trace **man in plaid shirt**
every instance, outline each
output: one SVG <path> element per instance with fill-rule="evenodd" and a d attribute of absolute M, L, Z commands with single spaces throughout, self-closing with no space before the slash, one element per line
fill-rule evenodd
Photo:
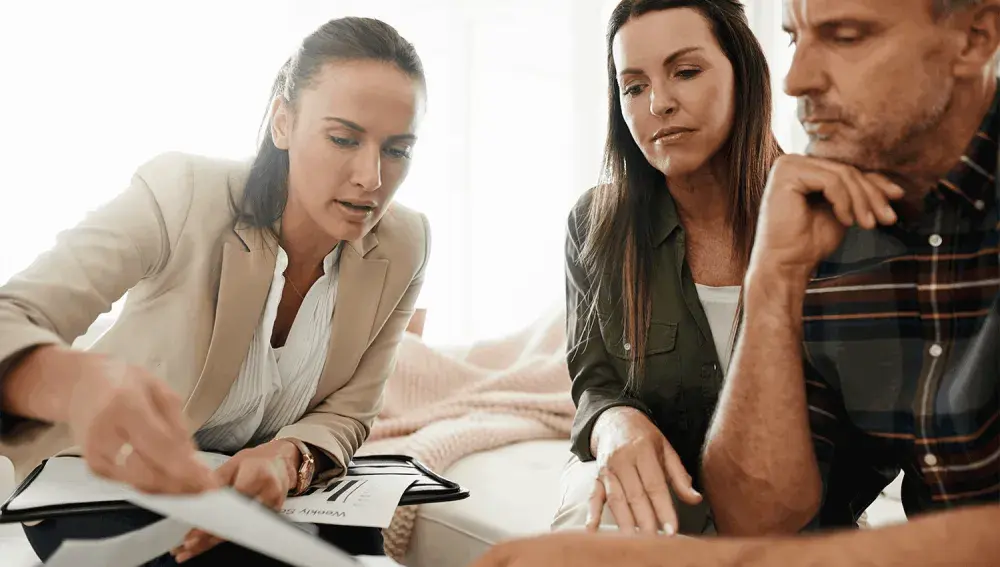
<path fill-rule="evenodd" d="M 479 566 L 643 565 L 978 566 L 1000 566 L 1000 188 L 997 178 L 1000 101 L 996 74 L 1000 27 L 1000 0 L 785 0 L 784 26 L 797 47 L 784 90 L 799 100 L 800 118 L 811 140 L 805 155 L 783 155 L 770 174 L 749 272 L 743 290 L 745 314 L 738 343 L 704 452 L 703 481 L 720 536 L 745 536 L 737 539 L 627 538 L 558 534 L 496 546 Z M 807 528 L 854 528 L 862 512 L 900 471 L 904 471 L 903 500 L 909 523 L 875 530 L 844 529 L 816 537 L 789 537 Z"/>
<path fill-rule="evenodd" d="M 904 472 L 902 499 L 911 525 L 857 539 L 855 549 L 840 551 L 856 562 L 974 565 L 985 560 L 1000 566 L 1000 342 L 997 326 L 1000 291 L 1000 192 L 996 175 L 1000 122 L 996 70 L 999 4 L 985 0 L 940 2 L 833 0 L 787 0 L 785 26 L 798 47 L 785 89 L 799 100 L 800 118 L 811 140 L 805 156 L 783 156 L 772 172 L 745 292 L 746 322 L 703 458 L 705 485 L 720 533 L 737 535 L 792 534 L 806 527 L 854 526 L 862 512 L 900 471 Z M 916 33 L 912 14 L 928 3 L 938 12 L 921 34 Z M 927 53 L 922 67 L 908 63 L 902 49 Z M 915 34 L 908 46 L 900 41 L 907 32 Z"/>

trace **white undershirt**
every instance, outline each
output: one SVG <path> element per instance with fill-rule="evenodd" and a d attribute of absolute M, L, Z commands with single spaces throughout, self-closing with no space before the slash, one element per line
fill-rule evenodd
<path fill-rule="evenodd" d="M 735 319 L 739 300 L 740 286 L 731 286 L 715 287 L 696 284 L 697 292 L 709 324 L 723 373 L 726 373 L 730 359 Z"/>
<path fill-rule="evenodd" d="M 194 436 L 200 448 L 211 451 L 234 452 L 269 440 L 283 427 L 301 418 L 316 390 L 326 361 L 337 289 L 340 246 L 324 258 L 324 273 L 306 293 L 289 332 L 284 346 L 275 350 L 271 345 L 272 333 L 285 282 L 284 274 L 288 261 L 286 252 L 279 247 L 272 281 L 263 312 L 237 379 L 219 408 Z"/>

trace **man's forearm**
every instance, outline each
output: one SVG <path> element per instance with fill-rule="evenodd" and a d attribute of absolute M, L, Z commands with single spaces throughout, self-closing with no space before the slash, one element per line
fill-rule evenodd
<path fill-rule="evenodd" d="M 737 565 L 749 567 L 769 565 L 808 565 L 818 567 L 874 566 L 887 567 L 984 567 L 1000 565 L 1000 540 L 997 536 L 1000 523 L 1000 506 L 992 504 L 975 508 L 931 514 L 904 524 L 878 529 L 849 531 L 832 535 L 786 540 L 769 545 L 765 542 L 754 550 L 746 549 L 754 559 Z"/>
<path fill-rule="evenodd" d="M 901 525 L 869 530 L 848 530 L 837 533 L 813 536 L 758 538 L 716 538 L 708 539 L 649 537 L 623 539 L 620 565 L 713 565 L 719 567 L 768 567 L 779 565 L 822 567 L 862 567 L 869 566 L 890 567 L 995 567 L 1000 559 L 1000 540 L 997 536 L 997 528 L 1000 524 L 1000 506 L 989 505 L 975 508 L 933 514 Z M 667 558 L 680 558 L 679 562 Z"/>
<path fill-rule="evenodd" d="M 761 272 L 748 276 L 745 291 L 745 325 L 708 435 L 703 462 L 704 483 L 720 534 L 757 535 L 795 532 L 806 524 L 815 513 L 820 498 L 821 486 L 810 432 L 802 366 L 802 309 L 806 278 L 785 277 Z"/>

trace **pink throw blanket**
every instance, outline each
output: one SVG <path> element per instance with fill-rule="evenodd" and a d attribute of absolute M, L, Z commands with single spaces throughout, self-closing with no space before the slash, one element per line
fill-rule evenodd
<path fill-rule="evenodd" d="M 463 352 L 435 350 L 427 346 L 417 336 L 408 334 L 401 344 L 396 368 L 388 383 L 385 406 L 370 435 L 359 451 L 358 455 L 395 453 L 413 456 L 435 471 L 442 473 L 456 461 L 470 454 L 517 442 L 538 439 L 568 438 L 575 410 L 569 394 L 570 381 L 565 360 L 564 316 L 559 312 L 506 339 L 476 344 Z M 416 506 L 398 508 L 390 526 L 384 531 L 387 554 L 397 560 L 401 559 L 407 550 L 416 515 Z"/>

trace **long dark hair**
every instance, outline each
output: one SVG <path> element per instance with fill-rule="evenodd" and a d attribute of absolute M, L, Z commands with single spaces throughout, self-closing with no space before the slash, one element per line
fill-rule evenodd
<path fill-rule="evenodd" d="M 590 290 L 592 314 L 600 296 L 609 293 L 601 278 L 608 265 L 620 279 L 624 316 L 624 340 L 631 342 L 628 386 L 634 390 L 642 372 L 651 303 L 649 279 L 653 253 L 652 236 L 652 212 L 654 191 L 666 190 L 664 175 L 649 163 L 634 140 L 624 120 L 612 51 L 613 39 L 625 23 L 648 12 L 685 7 L 696 9 L 711 23 L 714 35 L 733 68 L 735 84 L 733 129 L 720 151 L 727 168 L 725 182 L 730 200 L 728 225 L 736 237 L 732 256 L 742 270 L 746 270 L 752 248 L 762 194 L 770 168 L 781 152 L 771 129 L 771 103 L 770 74 L 762 48 L 751 31 L 742 4 L 736 0 L 623 0 L 615 8 L 610 19 L 606 36 L 609 109 L 608 130 L 604 154 L 603 178 L 591 200 L 586 233 L 581 252 L 581 262 L 591 275 L 597 289 Z"/>
<path fill-rule="evenodd" d="M 393 27 L 377 19 L 354 17 L 345 17 L 327 22 L 305 38 L 295 53 L 282 66 L 273 83 L 268 105 L 259 133 L 258 148 L 243 193 L 238 202 L 232 202 L 236 223 L 266 229 L 273 233 L 273 227 L 282 216 L 287 199 L 289 166 L 288 152 L 275 146 L 271 133 L 271 103 L 277 97 L 283 97 L 284 102 L 294 108 L 301 91 L 307 88 L 323 65 L 332 61 L 350 61 L 369 60 L 394 64 L 403 72 L 425 85 L 425 79 L 422 63 L 412 44 L 400 36 Z"/>

